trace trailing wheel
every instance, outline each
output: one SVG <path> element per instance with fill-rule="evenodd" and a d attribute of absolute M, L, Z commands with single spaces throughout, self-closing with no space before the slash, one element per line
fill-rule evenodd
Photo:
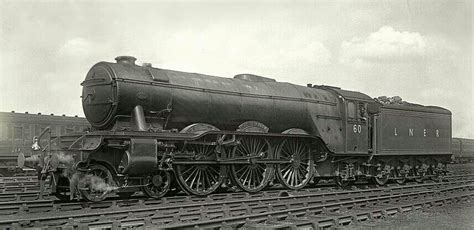
<path fill-rule="evenodd" d="M 274 169 L 273 165 L 264 162 L 265 159 L 272 159 L 270 152 L 270 145 L 264 138 L 253 136 L 244 136 L 239 138 L 239 145 L 237 145 L 231 153 L 231 159 L 248 159 L 248 163 L 244 164 L 233 164 L 230 166 L 231 178 L 236 185 L 243 190 L 249 192 L 258 192 L 267 186 L 274 173 Z"/>
<path fill-rule="evenodd" d="M 277 165 L 276 173 L 281 184 L 286 187 L 290 189 L 299 189 L 305 187 L 311 180 L 313 173 L 313 163 L 310 157 L 310 147 L 309 143 L 300 140 L 292 139 L 286 139 L 281 143 L 279 147 L 277 159 L 288 161 L 286 163 L 282 163 Z"/>
<path fill-rule="evenodd" d="M 183 190 L 190 194 L 198 195 L 202 196 L 207 195 L 215 191 L 222 183 L 224 179 L 224 175 L 226 174 L 226 168 L 224 165 L 214 164 L 200 164 L 197 162 L 194 164 L 186 164 L 176 165 L 175 170 L 178 181 Z M 215 151 L 216 145 L 200 144 L 187 144 L 183 150 L 183 154 L 192 156 L 194 161 L 212 161 L 217 162 L 217 156 Z"/>
<path fill-rule="evenodd" d="M 114 184 L 113 178 L 111 173 L 106 167 L 102 165 L 95 164 L 90 166 L 88 170 L 83 177 L 79 180 L 78 185 L 79 190 L 81 193 L 83 198 L 88 201 L 97 202 L 101 201 L 105 199 L 109 193 L 117 188 Z"/>
<path fill-rule="evenodd" d="M 147 197 L 157 199 L 162 197 L 169 191 L 171 183 L 171 176 L 169 172 L 167 171 L 160 171 L 155 174 L 151 175 L 150 175 L 144 178 L 144 187 L 142 188 L 143 192 Z"/>
<path fill-rule="evenodd" d="M 355 167 L 353 162 L 341 162 L 337 164 L 337 171 L 334 173 L 335 175 L 333 179 L 334 183 L 339 187 L 344 188 L 349 187 L 354 184 L 357 178 L 356 177 L 354 171 L 355 173 Z"/>
<path fill-rule="evenodd" d="M 348 180 L 344 179 L 340 176 L 335 176 L 333 180 L 334 180 L 334 182 L 338 187 L 342 188 L 346 188 L 352 186 L 355 182 L 355 180 Z"/>

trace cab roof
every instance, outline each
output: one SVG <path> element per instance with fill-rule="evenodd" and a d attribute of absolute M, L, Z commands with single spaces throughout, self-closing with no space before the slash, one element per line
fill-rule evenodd
<path fill-rule="evenodd" d="M 330 90 L 343 97 L 344 99 L 368 102 L 370 103 L 374 103 L 374 99 L 365 94 L 356 91 L 344 90 L 338 87 L 329 86 L 321 85 L 323 86 L 318 86 L 323 89 Z"/>

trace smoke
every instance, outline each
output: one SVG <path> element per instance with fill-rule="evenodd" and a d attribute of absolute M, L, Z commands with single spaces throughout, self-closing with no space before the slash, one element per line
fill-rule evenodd
<path fill-rule="evenodd" d="M 72 154 L 66 154 L 65 152 L 61 151 L 56 154 L 59 161 L 61 163 L 68 165 L 72 165 L 74 162 L 74 158 Z"/>
<path fill-rule="evenodd" d="M 119 189 L 119 187 L 112 185 L 108 183 L 102 178 L 94 175 L 88 174 L 84 176 L 79 172 L 77 172 L 72 176 L 75 177 L 80 178 L 78 182 L 79 188 L 84 189 L 90 188 L 92 190 L 106 193 Z"/>

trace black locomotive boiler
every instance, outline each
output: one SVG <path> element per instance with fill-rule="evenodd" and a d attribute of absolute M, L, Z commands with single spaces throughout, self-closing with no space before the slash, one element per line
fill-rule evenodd
<path fill-rule="evenodd" d="M 451 154 L 451 112 L 443 108 L 405 103 L 384 103 L 359 92 L 343 90 L 337 87 L 314 85 L 300 86 L 250 74 L 240 74 L 232 78 L 226 78 L 154 68 L 150 64 L 136 65 L 134 57 L 122 56 L 116 58 L 117 63 L 99 62 L 91 68 L 82 84 L 83 88 L 82 101 L 84 113 L 94 130 L 79 137 L 56 138 L 57 143 L 49 148 L 50 154 L 55 160 L 52 192 L 58 195 L 78 190 L 86 200 L 100 201 L 113 191 L 125 198 L 140 189 L 146 196 L 157 198 L 163 196 L 170 190 L 182 190 L 189 194 L 206 195 L 222 187 L 233 187 L 249 192 L 257 192 L 272 184 L 279 184 L 290 189 L 300 189 L 321 179 L 332 178 L 339 186 L 347 186 L 359 179 L 369 179 L 382 186 L 390 179 L 403 183 L 408 179 L 420 180 L 445 173 Z M 67 155 L 74 160 L 62 160 Z"/>

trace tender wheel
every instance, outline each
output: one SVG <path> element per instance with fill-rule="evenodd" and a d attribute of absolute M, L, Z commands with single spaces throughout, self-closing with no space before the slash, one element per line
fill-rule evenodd
<path fill-rule="evenodd" d="M 443 180 L 443 176 L 445 176 L 445 165 L 441 164 L 443 163 L 438 163 L 436 167 L 430 168 L 431 180 L 435 181 L 436 182 L 442 182 Z"/>
<path fill-rule="evenodd" d="M 386 184 L 387 183 L 389 179 L 389 175 L 385 174 L 386 175 L 376 175 L 374 178 L 374 182 L 378 185 L 382 186 Z"/>
<path fill-rule="evenodd" d="M 395 171 L 395 177 L 398 179 L 395 179 L 395 181 L 396 183 L 401 185 L 406 183 L 407 179 L 407 177 L 410 171 L 410 167 L 406 164 L 404 164 L 404 165 L 396 170 Z"/>
<path fill-rule="evenodd" d="M 375 184 L 382 186 L 386 184 L 388 181 L 390 176 L 389 175 L 390 166 L 386 165 L 376 170 L 375 176 L 373 178 L 373 182 L 374 180 Z"/>
<path fill-rule="evenodd" d="M 310 147 L 309 143 L 293 139 L 289 139 L 283 141 L 278 152 L 278 159 L 289 161 L 286 163 L 278 164 L 276 172 L 280 182 L 282 185 L 290 189 L 299 189 L 305 187 L 311 180 L 313 173 L 313 164 L 310 158 Z"/>
<path fill-rule="evenodd" d="M 226 168 L 224 165 L 202 164 L 195 163 L 197 164 L 187 164 L 177 165 L 175 169 L 178 181 L 183 189 L 188 193 L 191 194 L 203 196 L 207 195 L 215 191 L 222 183 L 226 172 Z M 187 155 L 193 155 L 194 160 L 216 161 L 217 157 L 214 145 L 194 144 L 187 144 L 182 152 Z"/>
<path fill-rule="evenodd" d="M 419 183 L 422 183 L 423 182 L 425 178 L 426 172 L 422 167 L 418 167 L 420 168 L 414 169 L 414 176 L 415 176 L 414 180 Z"/>
<path fill-rule="evenodd" d="M 271 159 L 269 143 L 264 139 L 260 137 L 250 136 L 244 136 L 240 138 L 240 144 L 235 147 L 231 154 L 231 159 L 245 159 L 250 158 L 248 164 L 234 164 L 230 167 L 232 181 L 241 189 L 248 192 L 257 192 L 266 187 L 270 180 L 273 177 L 274 169 L 273 165 L 267 164 L 261 160 L 266 159 Z"/>
<path fill-rule="evenodd" d="M 104 200 L 110 192 L 116 189 L 114 185 L 113 177 L 109 170 L 105 166 L 99 165 L 91 165 L 88 172 L 85 173 L 84 177 L 79 180 L 78 185 L 79 190 L 84 198 L 88 201 L 97 202 Z"/>
<path fill-rule="evenodd" d="M 142 188 L 143 192 L 147 197 L 157 199 L 162 197 L 169 191 L 171 182 L 171 176 L 169 172 L 167 171 L 160 171 L 156 173 L 156 174 L 148 176 L 149 177 L 144 178 L 144 185 L 146 185 Z"/>
<path fill-rule="evenodd" d="M 401 178 L 399 179 L 395 179 L 395 181 L 396 183 L 401 185 L 406 183 L 406 178 Z"/>

